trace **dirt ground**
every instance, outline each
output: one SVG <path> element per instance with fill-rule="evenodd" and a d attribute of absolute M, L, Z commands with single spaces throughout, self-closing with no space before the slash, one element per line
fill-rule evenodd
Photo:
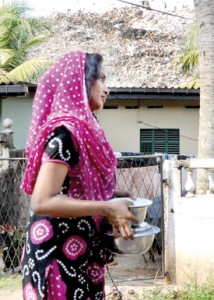
<path fill-rule="evenodd" d="M 122 294 L 123 298 L 121 299 L 126 300 L 137 299 L 141 300 L 144 298 L 143 295 L 143 291 L 148 288 L 150 289 L 152 285 L 151 282 L 145 285 L 145 283 L 138 281 L 140 282 L 126 283 L 122 284 L 124 285 L 117 284 L 117 287 Z M 0 290 L 0 299 L 3 300 L 21 300 L 23 299 L 22 295 L 22 291 L 21 289 L 7 290 L 3 289 L 5 290 Z M 117 300 L 117 292 L 112 284 L 107 284 L 106 286 L 106 290 L 107 300 Z"/>
<path fill-rule="evenodd" d="M 156 273 L 158 268 L 161 264 L 161 258 L 157 259 L 155 264 L 149 261 L 145 262 L 143 255 L 124 255 L 115 258 L 115 265 L 109 265 L 106 271 L 106 290 L 107 300 L 118 300 L 117 293 L 114 283 L 122 294 L 123 298 L 121 299 L 126 300 L 143 299 L 143 292 L 146 289 L 151 289 L 158 286 L 165 286 L 163 279 L 157 279 Z M 21 288 L 15 288 L 13 289 L 0 289 L 0 300 L 23 300 Z M 147 279 L 153 274 L 153 279 Z M 114 285 L 112 282 L 113 279 Z"/>
<path fill-rule="evenodd" d="M 165 286 L 164 282 L 161 280 L 154 284 L 154 282 L 149 281 L 145 283 L 144 281 L 130 282 L 116 283 L 116 285 L 118 289 L 122 294 L 123 298 L 121 299 L 126 300 L 138 299 L 140 300 L 144 299 L 143 294 L 146 288 L 147 289 L 152 289 L 158 286 Z M 20 287 L 19 289 L 9 290 L 6 289 L 0 290 L 0 299 L 3 300 L 21 300 L 23 299 L 22 295 L 22 291 Z M 117 300 L 117 294 L 118 294 L 113 284 L 107 283 L 106 286 L 106 292 L 107 300 Z"/>
<path fill-rule="evenodd" d="M 3 300 L 20 300 L 24 299 L 22 297 L 22 293 L 21 289 L 10 290 L 2 289 L 4 290 L 0 290 L 0 299 Z"/>

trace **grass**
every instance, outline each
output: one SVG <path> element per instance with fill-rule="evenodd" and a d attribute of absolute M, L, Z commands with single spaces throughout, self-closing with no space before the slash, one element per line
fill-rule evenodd
<path fill-rule="evenodd" d="M 182 292 L 182 297 L 181 299 L 187 300 L 191 299 L 192 300 L 213 300 L 214 298 L 214 282 L 213 284 L 209 284 L 199 285 L 196 283 L 191 285 L 190 285 L 183 291 Z"/>
<path fill-rule="evenodd" d="M 0 275 L 0 290 L 5 289 L 17 289 L 21 288 L 21 276 L 19 275 Z"/>
<path fill-rule="evenodd" d="M 214 280 L 205 284 L 200 285 L 195 282 L 187 285 L 181 288 L 175 286 L 169 285 L 153 286 L 145 288 L 142 287 L 142 292 L 138 293 L 133 286 L 129 293 L 129 300 L 214 300 Z M 21 275 L 0 275 L 0 290 L 8 290 L 21 289 Z M 120 289 L 122 293 L 122 287 L 119 287 L 119 291 Z M 107 298 L 110 299 L 112 298 Z"/>
<path fill-rule="evenodd" d="M 179 287 L 173 285 L 165 284 L 149 286 L 140 287 L 130 286 L 125 290 L 125 286 L 118 286 L 119 291 L 121 292 L 125 299 L 132 300 L 214 300 L 214 281 L 213 283 L 200 285 L 196 283 L 192 283 L 179 288 Z M 113 293 L 109 293 L 109 297 L 106 298 L 109 300 L 122 299 L 113 296 Z M 116 290 L 114 289 L 115 293 L 117 294 Z"/>
<path fill-rule="evenodd" d="M 168 285 L 161 287 L 155 287 L 152 289 L 148 290 L 143 293 L 143 300 L 214 300 L 214 282 L 210 284 L 204 284 L 200 285 L 196 283 L 192 283 L 182 287 L 182 288 L 175 287 Z M 135 299 L 134 297 L 133 300 Z"/>

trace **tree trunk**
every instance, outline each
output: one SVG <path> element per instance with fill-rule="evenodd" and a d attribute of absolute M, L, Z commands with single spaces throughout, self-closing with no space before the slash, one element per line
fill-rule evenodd
<path fill-rule="evenodd" d="M 214 158 L 214 0 L 194 0 L 196 17 L 198 42 L 199 56 L 200 84 L 200 102 L 199 125 L 198 148 L 198 158 Z M 197 194 L 204 194 L 207 189 L 207 176 L 204 170 L 197 173 Z"/>

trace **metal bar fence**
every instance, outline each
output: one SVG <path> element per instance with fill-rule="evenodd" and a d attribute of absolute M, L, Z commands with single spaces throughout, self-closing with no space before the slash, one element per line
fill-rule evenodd
<path fill-rule="evenodd" d="M 0 158 L 0 230 L 0 248 L 1 268 L 0 272 L 16 271 L 20 271 L 20 261 L 21 257 L 22 249 L 25 239 L 25 233 L 29 212 L 29 197 L 20 191 L 20 187 L 22 175 L 25 167 L 26 162 L 26 158 Z"/>

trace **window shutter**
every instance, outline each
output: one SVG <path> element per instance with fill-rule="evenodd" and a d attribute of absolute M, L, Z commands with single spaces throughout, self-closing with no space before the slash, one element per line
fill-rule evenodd
<path fill-rule="evenodd" d="M 179 135 L 179 129 L 141 129 L 140 132 L 140 152 L 144 153 L 145 154 L 153 154 L 156 152 L 172 154 L 179 154 L 180 150 Z"/>

